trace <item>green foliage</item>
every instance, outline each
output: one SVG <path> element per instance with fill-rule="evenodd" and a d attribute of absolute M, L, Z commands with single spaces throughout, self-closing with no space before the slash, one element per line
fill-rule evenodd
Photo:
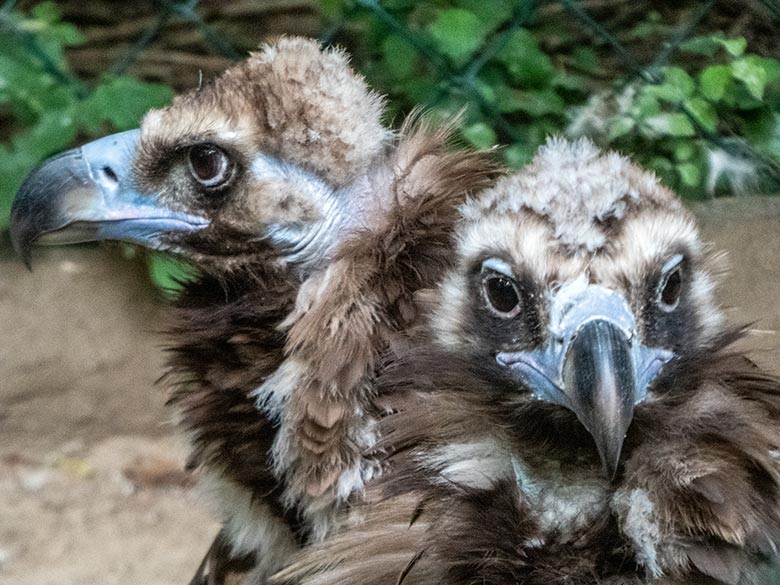
<path fill-rule="evenodd" d="M 419 104 L 445 117 L 454 115 L 466 106 L 461 135 L 466 143 L 484 148 L 500 142 L 509 146 L 503 152 L 506 163 L 516 166 L 524 164 L 550 132 L 558 131 L 565 125 L 567 112 L 572 106 L 583 103 L 587 96 L 587 80 L 583 73 L 599 67 L 595 51 L 578 49 L 553 59 L 540 44 L 539 38 L 521 25 L 528 15 L 524 4 L 509 0 L 482 2 L 478 0 L 452 0 L 422 3 L 403 0 L 357 0 L 353 2 L 323 1 L 323 13 L 332 19 L 345 19 L 355 30 L 354 38 L 360 42 L 356 56 L 357 65 L 373 85 L 390 95 L 390 118 L 395 119 Z"/>
<path fill-rule="evenodd" d="M 326 17 L 344 23 L 351 33 L 357 65 L 373 85 L 390 95 L 391 118 L 395 120 L 418 104 L 448 117 L 466 106 L 460 133 L 466 142 L 481 148 L 501 143 L 505 162 L 514 168 L 525 164 L 549 134 L 588 134 L 601 145 L 627 152 L 640 162 L 656 170 L 669 185 L 689 197 L 704 197 L 711 182 L 708 154 L 726 144 L 741 146 L 735 157 L 754 161 L 756 169 L 780 167 L 780 62 L 750 53 L 745 38 L 727 38 L 719 32 L 676 41 L 669 55 L 678 60 L 651 65 L 640 80 L 627 77 L 625 67 L 614 67 L 620 60 L 595 43 L 569 42 L 571 19 L 554 22 L 534 20 L 533 3 L 512 1 L 444 0 L 423 3 L 406 0 L 321 0 Z M 659 54 L 679 30 L 651 11 L 646 21 L 621 34 L 621 42 L 655 45 Z"/>
<path fill-rule="evenodd" d="M 9 130 L 0 135 L 0 231 L 6 227 L 14 194 L 29 171 L 45 158 L 72 145 L 77 137 L 81 140 L 114 131 L 136 128 L 143 113 L 150 108 L 162 106 L 171 100 L 173 91 L 165 86 L 140 82 L 131 78 L 105 75 L 91 89 L 69 72 L 64 56 L 64 48 L 85 42 L 82 34 L 73 26 L 61 21 L 59 11 L 52 1 L 34 7 L 28 15 L 15 12 L 0 12 L 0 118 Z"/>
<path fill-rule="evenodd" d="M 167 86 L 142 82 L 126 76 L 103 75 L 92 87 L 88 87 L 69 72 L 64 56 L 64 48 L 84 43 L 83 35 L 73 26 L 61 21 L 59 11 L 53 2 L 47 2 L 34 7 L 28 15 L 12 12 L 0 12 L 0 119 L 7 119 L 6 126 L 11 130 L 0 135 L 0 231 L 7 227 L 12 200 L 24 177 L 45 158 L 73 145 L 77 138 L 80 142 L 112 132 L 138 127 L 141 118 L 147 110 L 165 105 L 172 99 L 173 91 Z M 178 290 L 179 282 L 190 274 L 178 262 L 159 254 L 149 256 L 150 278 L 165 292 Z"/>
<path fill-rule="evenodd" d="M 667 66 L 657 71 L 659 83 L 634 83 L 623 89 L 616 99 L 619 104 L 611 115 L 606 117 L 606 141 L 609 146 L 633 153 L 637 159 L 653 168 L 667 183 L 689 197 L 701 197 L 707 194 L 704 189 L 708 173 L 717 171 L 708 167 L 708 152 L 714 148 L 720 136 L 728 135 L 746 145 L 736 157 L 754 156 L 756 169 L 778 160 L 780 153 L 780 62 L 746 52 L 747 44 L 743 38 L 727 39 L 718 34 L 693 38 L 680 46 L 681 54 L 699 54 L 707 57 L 700 66 L 690 66 L 687 71 L 679 67 Z"/>
<path fill-rule="evenodd" d="M 180 291 L 181 285 L 193 276 L 194 270 L 170 256 L 160 253 L 153 253 L 148 258 L 149 275 L 151 280 L 159 289 L 164 294 L 168 296 L 174 296 Z"/>

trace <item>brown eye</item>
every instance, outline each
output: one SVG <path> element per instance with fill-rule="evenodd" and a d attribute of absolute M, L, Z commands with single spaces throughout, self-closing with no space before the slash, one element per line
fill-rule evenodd
<path fill-rule="evenodd" d="M 682 257 L 675 257 L 667 266 L 664 274 L 659 285 L 658 302 L 661 309 L 667 312 L 671 312 L 678 307 L 681 296 L 683 283 L 681 265 Z"/>
<path fill-rule="evenodd" d="M 208 144 L 199 144 L 191 147 L 188 154 L 189 165 L 192 176 L 202 185 L 209 188 L 214 188 L 222 186 L 230 179 L 232 170 L 231 162 L 226 153 L 214 145 Z"/>
<path fill-rule="evenodd" d="M 483 288 L 485 296 L 491 308 L 498 314 L 503 317 L 512 317 L 518 313 L 520 308 L 520 301 L 517 289 L 513 281 L 506 277 L 494 275 L 495 276 L 489 276 L 483 280 Z"/>

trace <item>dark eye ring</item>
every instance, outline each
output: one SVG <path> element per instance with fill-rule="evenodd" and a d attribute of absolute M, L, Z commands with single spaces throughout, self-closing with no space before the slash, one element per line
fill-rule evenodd
<path fill-rule="evenodd" d="M 211 189 L 218 188 L 225 185 L 232 178 L 233 166 L 232 161 L 225 151 L 210 143 L 203 143 L 190 146 L 188 153 L 189 169 L 194 179 L 203 186 Z"/>
<path fill-rule="evenodd" d="M 658 287 L 657 303 L 662 310 L 666 312 L 672 312 L 678 307 L 682 294 L 683 285 L 682 270 L 682 257 L 678 255 L 673 258 L 664 268 L 664 272 Z"/>
<path fill-rule="evenodd" d="M 482 281 L 483 293 L 486 300 L 492 311 L 502 318 L 510 318 L 515 316 L 520 310 L 520 296 L 516 285 L 513 280 L 505 276 L 498 274 L 487 275 Z"/>

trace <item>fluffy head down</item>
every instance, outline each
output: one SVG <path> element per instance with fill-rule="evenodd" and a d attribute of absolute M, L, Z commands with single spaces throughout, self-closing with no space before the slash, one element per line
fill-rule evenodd
<path fill-rule="evenodd" d="M 626 157 L 614 152 L 603 153 L 590 141 L 584 139 L 574 142 L 553 138 L 542 147 L 529 166 L 521 172 L 509 177 L 464 209 L 466 221 L 483 221 L 486 214 L 510 216 L 523 212 L 535 215 L 549 225 L 551 235 L 562 248 L 574 252 L 581 250 L 592 253 L 602 250 L 610 240 L 612 226 L 649 208 L 664 208 L 677 214 L 681 206 L 675 195 L 661 185 L 655 176 L 632 164 Z"/>
<path fill-rule="evenodd" d="M 646 291 L 646 283 L 674 254 L 683 254 L 689 269 L 685 286 L 696 315 L 697 341 L 705 341 L 717 334 L 724 319 L 713 297 L 714 277 L 720 269 L 700 239 L 693 217 L 683 206 L 675 194 L 662 185 L 654 174 L 638 167 L 617 153 L 603 153 L 587 140 L 573 142 L 551 138 L 525 170 L 502 179 L 493 187 L 464 206 L 458 248 L 459 268 L 451 273 L 442 286 L 440 308 L 434 319 L 435 327 L 444 346 L 464 346 L 473 338 L 452 315 L 463 315 L 470 300 L 466 279 L 473 267 L 488 257 L 501 258 L 511 266 L 516 276 L 522 275 L 537 286 L 534 300 L 542 318 L 548 310 L 551 296 L 564 284 L 586 275 L 588 282 L 601 284 L 625 294 L 638 316 L 643 314 L 643 304 L 654 291 Z"/>
<path fill-rule="evenodd" d="M 381 124 L 382 100 L 349 65 L 348 56 L 339 49 L 322 50 L 317 41 L 292 36 L 267 45 L 208 84 L 177 97 L 171 106 L 148 113 L 142 123 L 143 139 L 153 150 L 161 142 L 180 141 L 184 138 L 201 139 L 213 136 L 232 141 L 241 149 L 259 150 L 309 170 L 334 185 L 342 185 L 366 171 L 370 163 L 381 151 L 389 133 Z"/>

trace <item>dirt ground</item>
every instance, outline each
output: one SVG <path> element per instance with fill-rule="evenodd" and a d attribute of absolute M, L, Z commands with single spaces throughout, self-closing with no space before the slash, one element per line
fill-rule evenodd
<path fill-rule="evenodd" d="M 35 272 L 29 273 L 8 251 L 0 253 L 0 532 L 0 585 L 181 585 L 188 582 L 218 527 L 182 469 L 185 448 L 168 421 L 164 390 L 153 384 L 162 372 L 162 338 L 154 332 L 164 328 L 164 308 L 146 282 L 139 261 L 125 258 L 117 249 L 82 247 L 46 250 L 36 255 Z M 723 280 L 722 298 L 734 320 L 755 322 L 756 333 L 748 340 L 755 360 L 780 373 L 780 341 L 775 331 L 780 330 L 780 198 L 725 200 L 697 208 L 706 235 L 720 249 L 730 250 L 731 273 Z"/>

